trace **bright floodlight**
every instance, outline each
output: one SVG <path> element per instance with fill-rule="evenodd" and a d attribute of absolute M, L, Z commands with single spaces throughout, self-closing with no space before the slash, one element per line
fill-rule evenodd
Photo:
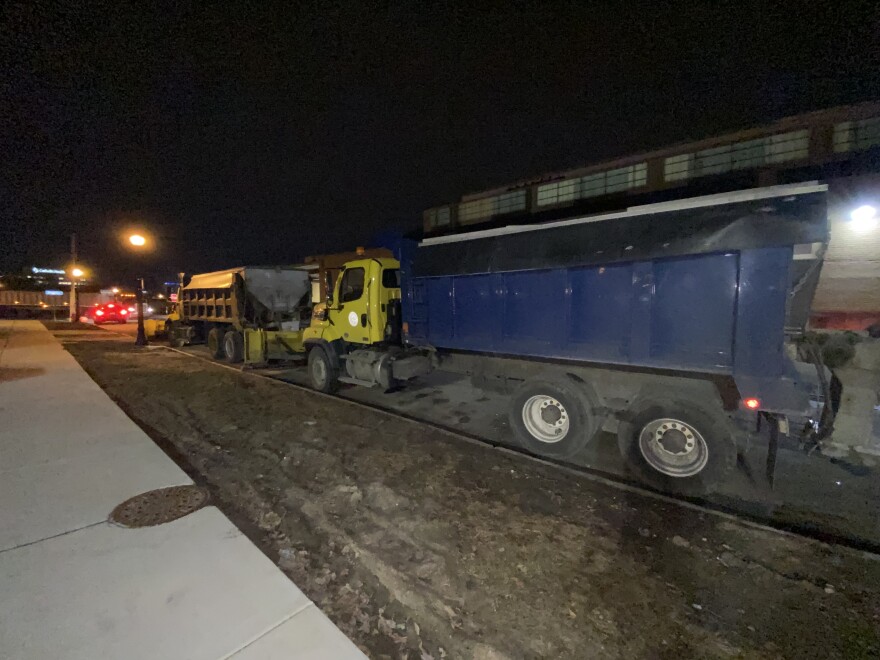
<path fill-rule="evenodd" d="M 119 288 L 117 287 L 113 287 L 111 290 L 112 293 L 114 294 L 118 294 L 119 292 Z"/>
<path fill-rule="evenodd" d="M 78 268 L 73 268 L 71 272 L 72 277 L 81 277 L 84 275 L 84 271 L 82 269 Z"/>
<path fill-rule="evenodd" d="M 852 211 L 850 215 L 851 219 L 851 228 L 858 233 L 865 233 L 876 228 L 878 224 L 876 215 L 877 211 L 873 206 L 867 205 L 862 205 Z"/>
<path fill-rule="evenodd" d="M 138 234 L 134 234 L 129 237 L 129 240 L 132 245 L 140 247 L 145 245 L 146 241 L 145 237 Z"/>

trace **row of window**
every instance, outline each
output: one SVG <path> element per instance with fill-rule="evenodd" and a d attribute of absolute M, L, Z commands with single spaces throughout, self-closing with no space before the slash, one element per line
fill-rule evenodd
<path fill-rule="evenodd" d="M 796 160 L 806 159 L 809 154 L 809 131 L 804 129 L 702 150 L 692 153 L 680 154 L 666 158 L 664 162 L 664 180 L 668 182 L 750 168 Z"/>
<path fill-rule="evenodd" d="M 665 182 L 683 181 L 693 178 L 804 160 L 808 159 L 810 150 L 810 129 L 802 129 L 666 157 L 663 163 L 663 178 Z M 536 191 L 537 207 L 568 203 L 583 199 L 629 190 L 647 185 L 647 161 L 637 164 L 579 177 L 538 185 Z M 523 189 L 458 204 L 458 223 L 468 224 L 512 212 L 526 210 L 528 204 L 527 191 Z M 863 150 L 880 145 L 880 116 L 868 119 L 840 122 L 833 126 L 833 149 L 838 153 Z M 452 221 L 450 206 L 427 210 L 425 217 L 427 226 L 432 229 L 449 226 Z"/>
<path fill-rule="evenodd" d="M 537 191 L 537 206 L 556 204 L 628 190 L 647 185 L 647 162 L 642 162 L 638 164 L 606 171 L 538 186 Z"/>
<path fill-rule="evenodd" d="M 527 192 L 524 188 L 494 196 L 461 203 L 458 207 L 458 219 L 460 223 L 465 224 L 502 214 L 525 210 L 527 203 Z"/>
<path fill-rule="evenodd" d="M 840 153 L 850 151 L 864 150 L 874 146 L 880 146 L 880 116 L 863 120 L 842 122 L 835 125 L 833 137 L 834 151 Z"/>

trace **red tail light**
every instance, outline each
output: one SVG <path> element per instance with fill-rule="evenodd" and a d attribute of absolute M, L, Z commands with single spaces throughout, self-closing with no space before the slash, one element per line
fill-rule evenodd
<path fill-rule="evenodd" d="M 759 409 L 761 404 L 759 399 L 755 398 L 747 398 L 743 400 L 744 405 L 749 409 L 754 410 Z"/>
<path fill-rule="evenodd" d="M 120 312 L 121 315 L 125 315 L 129 312 L 127 310 L 123 309 L 121 309 Z"/>
<path fill-rule="evenodd" d="M 102 310 L 96 310 L 95 315 L 98 316 L 102 316 L 104 315 L 104 311 Z"/>
<path fill-rule="evenodd" d="M 112 303 L 107 305 L 108 308 L 112 309 L 116 306 Z"/>

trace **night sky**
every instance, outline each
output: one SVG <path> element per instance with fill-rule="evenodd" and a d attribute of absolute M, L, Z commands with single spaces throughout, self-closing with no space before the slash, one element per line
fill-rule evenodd
<path fill-rule="evenodd" d="M 79 232 L 82 260 L 107 282 L 127 280 L 142 272 L 160 275 L 250 264 L 293 263 L 306 254 L 351 249 L 386 228 L 417 229 L 422 210 L 471 192 L 538 174 L 753 125 L 801 111 L 880 98 L 880 3 L 791 3 L 749 2 L 629 3 L 630 9 L 609 8 L 621 3 L 321 3 L 173 4 L 73 3 L 65 11 L 53 2 L 4 3 L 0 13 L 0 273 L 30 265 L 66 265 L 69 232 Z M 160 249 L 150 256 L 126 254 L 116 237 L 126 223 L 140 223 L 160 236 Z"/>

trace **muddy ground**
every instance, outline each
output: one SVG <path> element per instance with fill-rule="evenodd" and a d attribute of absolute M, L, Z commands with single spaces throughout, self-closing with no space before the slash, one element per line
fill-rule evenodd
<path fill-rule="evenodd" d="M 112 397 L 200 482 L 210 486 L 217 505 L 231 516 L 319 607 L 371 657 L 378 658 L 814 658 L 880 658 L 880 560 L 873 555 L 761 529 L 572 474 L 417 423 L 155 347 L 136 349 L 128 340 L 65 332 L 62 337 L 68 349 Z"/>

